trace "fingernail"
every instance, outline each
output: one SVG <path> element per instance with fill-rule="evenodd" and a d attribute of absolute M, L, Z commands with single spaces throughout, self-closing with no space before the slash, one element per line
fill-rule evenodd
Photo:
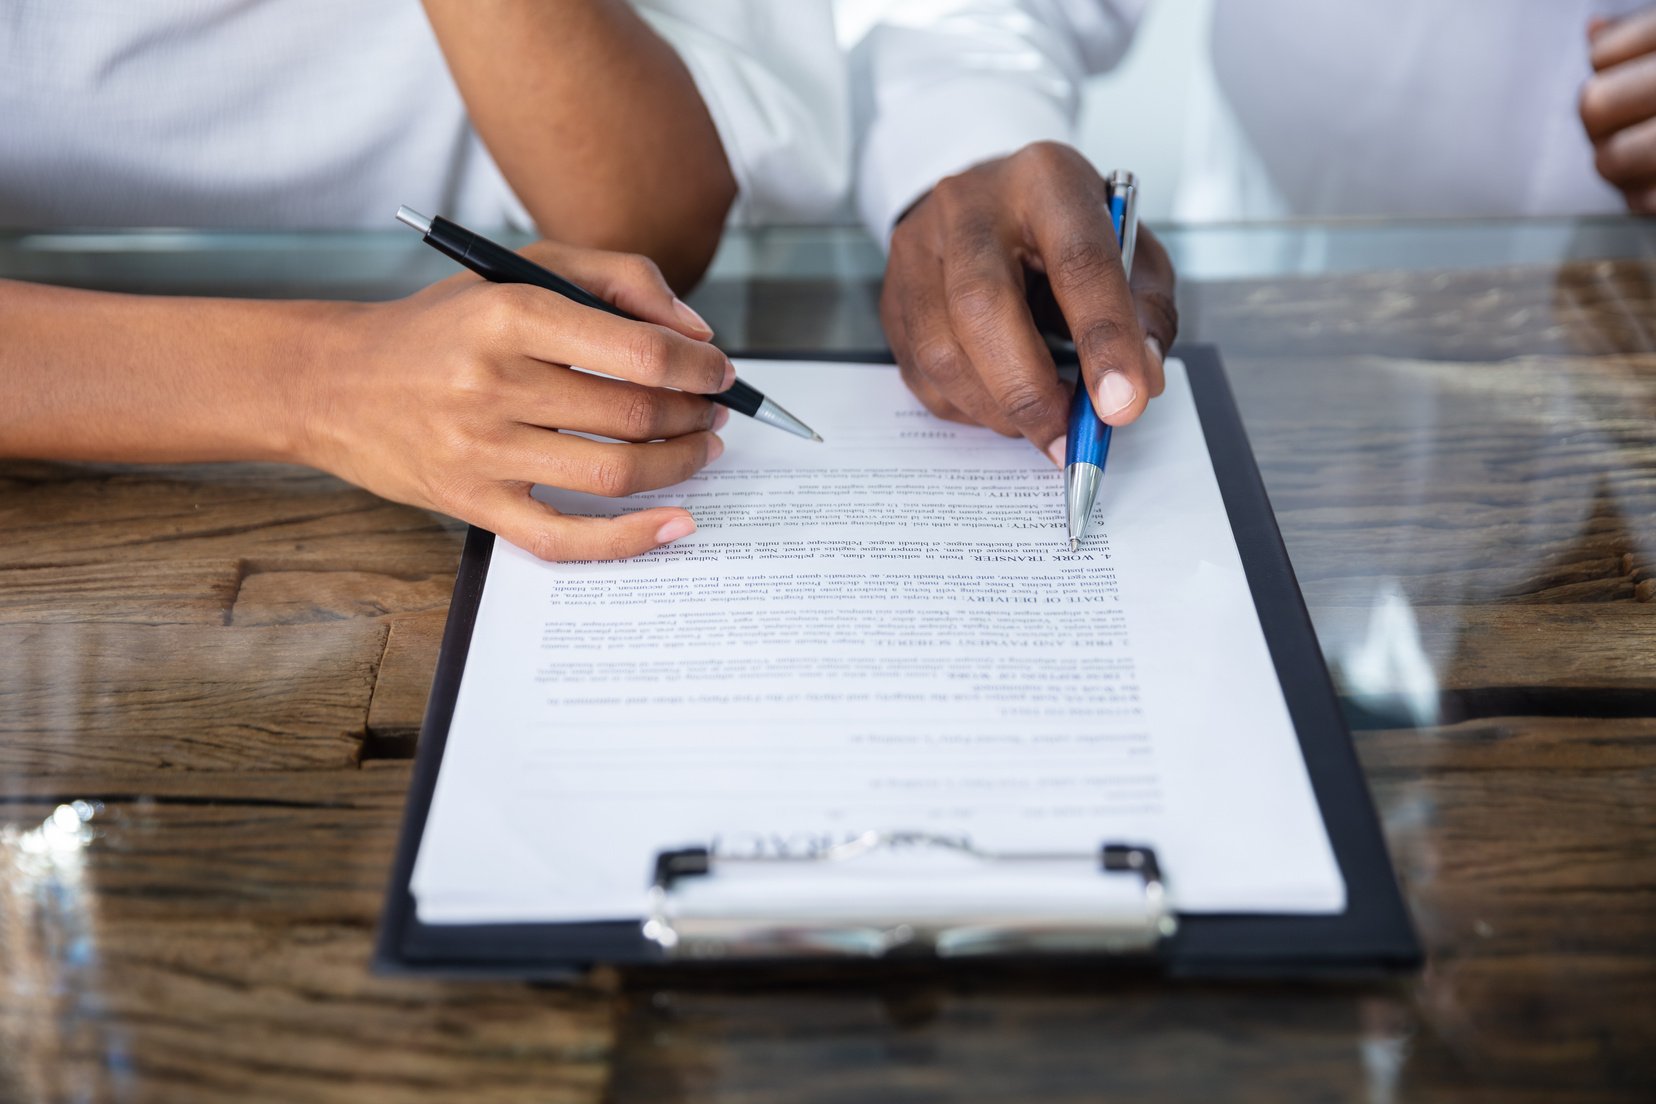
<path fill-rule="evenodd" d="M 709 439 L 707 462 L 710 463 L 719 458 L 723 453 L 725 449 L 722 439 L 715 435 L 711 435 Z"/>
<path fill-rule="evenodd" d="M 1067 435 L 1058 438 L 1048 446 L 1046 452 L 1053 463 L 1061 469 L 1064 465 L 1067 449 Z"/>
<path fill-rule="evenodd" d="M 723 427 L 728 423 L 730 416 L 730 412 L 729 408 L 723 406 L 715 405 L 710 427 L 715 432 Z"/>
<path fill-rule="evenodd" d="M 678 516 L 664 524 L 655 535 L 657 545 L 663 545 L 682 538 L 694 532 L 696 528 L 694 520 L 688 516 Z"/>
<path fill-rule="evenodd" d="M 736 380 L 736 369 L 733 363 L 727 359 L 726 365 L 726 369 L 722 384 L 720 388 L 720 392 L 728 390 L 733 386 Z"/>
<path fill-rule="evenodd" d="M 1100 382 L 1098 395 L 1100 408 L 1098 412 L 1100 417 L 1107 417 L 1119 412 L 1132 404 L 1136 397 L 1136 389 L 1123 373 L 1116 371 L 1108 371 Z"/>
<path fill-rule="evenodd" d="M 1160 368 L 1164 361 L 1164 350 L 1159 340 L 1152 335 L 1145 338 L 1145 345 L 1156 367 Z"/>
<path fill-rule="evenodd" d="M 710 337 L 713 333 L 712 329 L 702 317 L 686 303 L 675 297 L 673 301 L 673 309 L 682 322 L 691 330 Z"/>

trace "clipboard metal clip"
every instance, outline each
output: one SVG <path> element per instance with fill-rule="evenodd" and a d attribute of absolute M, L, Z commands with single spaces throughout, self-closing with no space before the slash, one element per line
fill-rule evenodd
<path fill-rule="evenodd" d="M 1178 928 L 1155 849 L 1143 845 L 1107 843 L 1087 852 L 1002 852 L 980 849 L 964 838 L 915 831 L 869 832 L 809 854 L 724 854 L 702 846 L 658 852 L 641 934 L 671 959 L 749 959 L 833 956 L 878 958 L 892 954 L 925 953 L 948 958 L 995 954 L 1050 953 L 1120 954 L 1151 953 Z M 906 857 L 943 852 L 965 866 L 941 882 L 929 871 L 910 879 L 901 868 Z M 860 860 L 882 863 L 875 896 L 847 894 L 846 874 L 854 879 L 866 871 L 844 869 Z M 785 880 L 788 892 L 774 893 L 781 882 L 761 880 L 722 900 L 712 885 L 766 873 Z M 1028 884 L 1054 888 L 1044 870 L 1057 871 L 1065 893 L 1019 895 L 1016 879 L 1033 875 L 1046 880 Z M 801 903 L 798 887 L 823 872 L 822 896 Z M 922 881 L 928 889 L 905 904 L 902 893 Z M 1085 883 L 1088 875 L 1110 882 Z"/>

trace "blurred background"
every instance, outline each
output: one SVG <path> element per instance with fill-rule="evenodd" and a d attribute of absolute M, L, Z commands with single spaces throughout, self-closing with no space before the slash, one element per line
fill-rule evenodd
<path fill-rule="evenodd" d="M 1579 108 L 1585 82 L 1597 79 L 1598 126 L 1608 127 L 1604 103 L 1618 103 L 1617 136 L 1623 162 L 1648 143 L 1651 115 L 1651 80 L 1638 77 L 1656 54 L 1620 62 L 1613 96 L 1589 65 L 1591 21 L 1651 14 L 1649 0 L 1394 0 L 1326 0 L 1306 5 L 1287 0 L 1112 0 L 1107 4 L 1051 5 L 1094 50 L 1111 35 L 1082 25 L 1080 13 L 1137 26 L 1123 57 L 1108 71 L 1087 81 L 1081 104 L 1078 144 L 1101 171 L 1128 167 L 1139 175 L 1141 212 L 1152 222 L 1202 223 L 1316 218 L 1573 216 L 1622 213 L 1656 204 L 1656 189 L 1643 196 L 1644 179 L 1627 168 L 1598 170 Z M 959 20 L 968 43 L 980 13 L 973 4 L 936 0 L 834 0 L 842 45 L 851 47 L 883 13 Z"/>
<path fill-rule="evenodd" d="M 1081 147 L 1099 168 L 1132 167 L 1142 182 L 1141 214 L 1148 219 L 1162 223 L 1177 215 L 1188 222 L 1194 213 L 1174 210 L 1182 182 L 1181 171 L 1190 143 L 1203 140 L 1245 143 L 1245 138 L 1224 111 L 1215 83 L 1208 45 L 1214 0 L 1157 0 L 1149 6 L 1132 47 L 1115 70 L 1091 80 L 1084 102 L 1081 120 Z"/>
<path fill-rule="evenodd" d="M 1213 0 L 1157 0 L 1149 5 L 1126 57 L 1111 72 L 1091 79 L 1084 101 L 1081 122 L 1082 148 L 1100 168 L 1132 167 L 1144 185 L 1140 209 L 1143 217 L 1160 222 L 1172 218 L 1187 145 L 1197 133 L 1209 134 L 1220 126 L 1233 141 L 1242 141 L 1239 130 L 1224 117 L 1213 75 L 1208 39 L 1212 23 Z M 857 42 L 891 0 L 834 0 L 841 44 Z"/>

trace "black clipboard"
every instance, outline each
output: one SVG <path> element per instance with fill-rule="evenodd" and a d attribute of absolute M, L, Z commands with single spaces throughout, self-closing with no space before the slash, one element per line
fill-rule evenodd
<path fill-rule="evenodd" d="M 1175 976 L 1222 977 L 1370 976 L 1418 968 L 1422 959 L 1355 750 L 1217 352 L 1212 346 L 1193 345 L 1174 350 L 1187 366 L 1196 407 L 1253 598 L 1347 894 L 1346 911 L 1335 915 L 1199 914 L 1182 917 L 1176 933 L 1133 962 Z M 639 968 L 669 964 L 633 923 L 429 925 L 419 921 L 409 884 L 439 772 L 495 536 L 473 526 L 467 534 L 423 727 L 373 963 L 377 973 L 568 981 L 600 963 Z M 768 354 L 764 358 L 886 362 L 889 355 Z M 706 963 L 711 969 L 765 969 L 764 963 Z M 703 966 L 673 962 L 677 970 Z"/>

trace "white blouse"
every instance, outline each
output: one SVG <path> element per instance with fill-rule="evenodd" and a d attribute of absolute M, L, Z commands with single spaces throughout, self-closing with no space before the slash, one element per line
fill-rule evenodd
<path fill-rule="evenodd" d="M 473 129 L 417 0 L 7 0 L 0 10 L 0 226 L 382 227 L 401 202 L 485 227 L 528 219 Z M 1620 210 L 1620 197 L 1595 175 L 1575 96 L 1588 71 L 1584 33 L 1589 14 L 1631 11 L 1644 0 L 1219 0 L 1211 46 L 1222 99 L 1248 141 L 1191 141 L 1177 213 L 1194 218 L 1364 214 L 1536 214 Z M 1125 53 L 1147 0 L 634 0 L 641 13 L 684 59 L 714 119 L 739 185 L 737 221 L 815 221 L 855 209 L 881 240 L 897 215 L 940 178 L 1042 138 L 1073 141 L 1082 83 Z"/>
<path fill-rule="evenodd" d="M 529 224 L 526 213 L 475 132 L 418 0 L 10 0 L 0 7 L 0 227 L 385 227 L 399 203 L 442 213 L 478 227 Z M 850 172 L 843 60 L 833 42 L 832 13 L 826 0 L 636 0 L 642 15 L 679 51 L 708 104 L 740 185 L 740 218 L 819 218 L 843 202 Z"/>

